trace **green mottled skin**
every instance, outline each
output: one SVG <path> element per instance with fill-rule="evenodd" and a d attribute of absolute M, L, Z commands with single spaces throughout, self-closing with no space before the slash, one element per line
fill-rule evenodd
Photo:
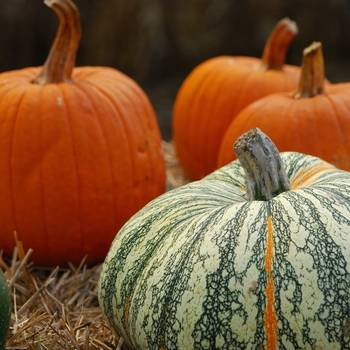
<path fill-rule="evenodd" d="M 5 277 L 1 269 L 0 272 L 0 350 L 5 350 L 6 346 L 6 341 L 10 324 L 11 314 L 11 302 L 9 290 Z"/>
<path fill-rule="evenodd" d="M 337 350 L 350 349 L 350 233 L 350 173 L 338 170 L 317 158 L 296 153 L 280 153 L 286 173 L 291 182 L 291 191 L 286 191 L 267 201 L 248 201 L 246 197 L 244 171 L 237 160 L 201 180 L 170 191 L 152 201 L 130 219 L 118 233 L 103 264 L 99 285 L 99 300 L 101 308 L 112 330 L 118 335 L 123 337 L 126 348 L 141 350 L 273 350 L 310 349 Z M 267 312 L 276 318 L 276 342 L 267 343 Z M 273 278 L 274 296 L 273 310 L 267 311 L 267 284 Z M 268 243 L 270 254 L 271 272 L 268 276 L 266 266 Z M 271 241 L 267 243 L 268 221 L 272 223 Z M 312 178 L 314 168 L 326 169 Z"/>

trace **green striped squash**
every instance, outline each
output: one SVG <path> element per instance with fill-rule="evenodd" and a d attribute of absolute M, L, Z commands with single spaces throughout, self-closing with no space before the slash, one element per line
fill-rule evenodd
<path fill-rule="evenodd" d="M 123 338 L 126 349 L 164 349 L 168 350 L 215 349 L 315 349 L 334 350 L 350 349 L 350 173 L 340 170 L 318 158 L 294 152 L 281 153 L 265 142 L 259 130 L 253 129 L 260 138 L 260 147 L 246 146 L 242 157 L 201 180 L 170 191 L 152 201 L 130 219 L 118 233 L 103 264 L 99 284 L 99 302 L 103 313 L 113 332 Z"/>

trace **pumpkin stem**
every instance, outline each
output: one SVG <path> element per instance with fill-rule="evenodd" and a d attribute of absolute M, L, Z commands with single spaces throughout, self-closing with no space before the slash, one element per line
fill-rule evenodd
<path fill-rule="evenodd" d="M 289 179 L 285 172 L 284 167 L 279 152 L 275 145 L 267 135 L 262 132 L 259 128 L 254 128 L 239 137 L 235 143 L 234 150 L 238 158 L 241 163 L 245 173 L 246 189 L 247 196 L 249 201 L 259 200 L 268 201 L 279 194 L 291 189 Z"/>
<path fill-rule="evenodd" d="M 297 34 L 298 30 L 296 22 L 293 21 L 288 18 L 284 18 L 279 21 L 271 33 L 265 45 L 263 53 L 261 60 L 261 69 L 267 70 L 269 69 L 282 70 L 283 65 L 285 64 L 285 60 L 286 54 L 291 42 Z"/>
<path fill-rule="evenodd" d="M 57 84 L 72 81 L 71 75 L 75 64 L 76 54 L 78 49 L 81 36 L 81 30 L 80 17 L 77 7 L 69 0 L 44 0 L 44 3 L 55 11 L 59 19 L 59 27 L 54 41 L 46 61 L 43 66 L 41 71 L 36 78 L 34 78 L 32 82 L 36 84 L 44 85 L 52 83 Z"/>
<path fill-rule="evenodd" d="M 301 75 L 298 89 L 294 95 L 294 98 L 307 98 L 312 97 L 316 95 L 324 93 L 324 81 L 325 77 L 324 68 L 324 62 L 322 50 L 322 44 L 319 42 L 313 42 L 311 45 L 303 50 L 303 59 L 301 69 Z"/>

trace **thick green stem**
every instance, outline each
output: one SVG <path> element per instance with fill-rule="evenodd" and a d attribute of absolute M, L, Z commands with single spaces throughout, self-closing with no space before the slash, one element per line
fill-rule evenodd
<path fill-rule="evenodd" d="M 259 128 L 254 128 L 249 131 L 238 138 L 234 146 L 235 153 L 241 163 L 245 173 L 246 189 L 247 196 L 249 201 L 260 200 L 267 201 L 284 192 L 290 190 L 290 182 L 288 177 L 285 172 L 281 158 L 275 145 L 267 135 L 262 132 Z"/>
<path fill-rule="evenodd" d="M 273 30 L 270 35 L 265 45 L 264 51 L 261 60 L 261 68 L 266 70 L 270 69 L 281 70 L 285 62 L 285 57 L 291 42 L 298 33 L 298 29 L 296 23 L 288 18 L 284 18 L 278 22 Z"/>
<path fill-rule="evenodd" d="M 44 0 L 45 4 L 55 11 L 59 19 L 60 24 L 54 41 L 46 61 L 37 77 L 33 79 L 33 83 L 44 85 L 54 83 L 52 84 L 57 84 L 71 81 L 72 72 L 75 65 L 76 54 L 78 49 L 81 36 L 81 28 L 79 12 L 75 5 L 69 0 Z"/>
<path fill-rule="evenodd" d="M 319 94 L 324 94 L 324 82 L 325 78 L 324 67 L 324 62 L 322 50 L 322 44 L 319 42 L 314 42 L 308 47 L 304 49 L 303 54 L 302 68 L 299 86 L 293 98 L 309 98 Z"/>

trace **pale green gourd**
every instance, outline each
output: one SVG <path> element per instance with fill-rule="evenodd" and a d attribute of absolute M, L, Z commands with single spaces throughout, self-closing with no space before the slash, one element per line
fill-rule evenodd
<path fill-rule="evenodd" d="M 350 173 L 340 170 L 318 158 L 293 152 L 279 154 L 273 143 L 256 128 L 237 141 L 235 149 L 239 159 L 216 171 L 201 180 L 170 191 L 152 201 L 130 219 L 118 233 L 103 264 L 99 285 L 99 300 L 101 308 L 113 332 L 124 339 L 126 349 L 155 350 L 193 350 L 254 349 L 258 350 L 297 349 L 324 349 L 341 350 L 350 348 Z"/>

